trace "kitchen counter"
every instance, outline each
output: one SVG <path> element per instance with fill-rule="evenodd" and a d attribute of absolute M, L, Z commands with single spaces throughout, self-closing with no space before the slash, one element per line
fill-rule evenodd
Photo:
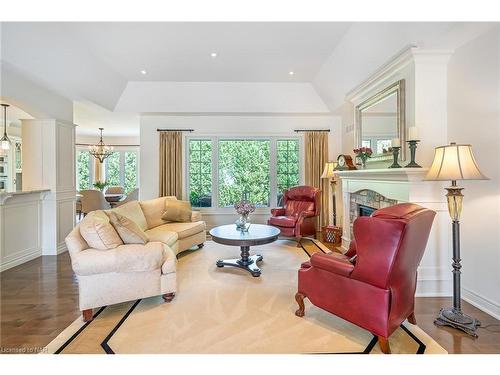
<path fill-rule="evenodd" d="M 16 197 L 26 196 L 33 195 L 37 196 L 38 199 L 42 198 L 43 200 L 43 195 L 51 190 L 49 189 L 37 189 L 39 190 L 20 191 L 4 192 L 0 192 L 0 205 L 4 205 L 10 199 Z"/>

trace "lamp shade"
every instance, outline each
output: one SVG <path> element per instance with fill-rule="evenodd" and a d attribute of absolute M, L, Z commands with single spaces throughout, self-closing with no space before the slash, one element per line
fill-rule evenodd
<path fill-rule="evenodd" d="M 488 179 L 481 172 L 474 158 L 471 145 L 464 145 L 452 143 L 450 145 L 442 146 L 436 148 L 433 162 L 424 180 L 434 181 L 451 180 L 479 180 Z"/>
<path fill-rule="evenodd" d="M 337 162 L 326 162 L 325 165 L 321 178 L 333 178 L 334 176 L 334 170 L 337 165 Z"/>

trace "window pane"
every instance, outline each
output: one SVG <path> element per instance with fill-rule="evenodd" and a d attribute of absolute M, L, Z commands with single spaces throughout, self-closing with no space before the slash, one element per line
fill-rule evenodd
<path fill-rule="evenodd" d="M 89 189 L 91 188 L 90 183 L 90 155 L 88 151 L 77 151 L 76 161 L 77 177 L 77 190 Z"/>
<path fill-rule="evenodd" d="M 248 196 L 249 201 L 260 207 L 268 207 L 270 194 L 270 140 L 221 140 L 219 143 L 219 207 L 230 207 L 243 198 L 244 194 Z"/>
<path fill-rule="evenodd" d="M 106 182 L 111 186 L 121 186 L 120 177 L 120 152 L 113 152 L 109 157 L 105 159 L 106 165 Z"/>
<path fill-rule="evenodd" d="M 189 140 L 189 153 L 188 157 L 189 163 L 189 197 L 192 207 L 212 207 L 212 142 L 209 140 Z"/>
<path fill-rule="evenodd" d="M 277 143 L 277 202 L 280 207 L 282 204 L 283 191 L 291 187 L 299 184 L 299 140 L 279 140 Z"/>
<path fill-rule="evenodd" d="M 383 154 L 389 151 L 387 151 L 392 145 L 392 140 L 388 139 L 384 139 L 386 140 L 377 140 L 376 147 L 376 153 L 379 154 Z M 383 151 L 386 150 L 386 152 Z"/>
<path fill-rule="evenodd" d="M 130 152 L 125 152 L 124 178 L 125 178 L 124 184 L 125 192 L 127 193 L 137 188 L 138 182 L 137 156 L 137 152 L 132 151 Z"/>

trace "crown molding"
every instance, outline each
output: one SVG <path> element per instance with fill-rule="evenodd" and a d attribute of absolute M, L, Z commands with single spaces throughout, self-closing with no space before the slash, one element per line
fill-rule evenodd
<path fill-rule="evenodd" d="M 406 67 L 411 63 L 418 63 L 447 64 L 453 52 L 452 50 L 427 50 L 418 48 L 416 45 L 409 45 L 396 54 L 383 65 L 376 70 L 366 79 L 346 94 L 345 99 L 347 101 L 355 101 L 365 93 L 365 92 L 384 79 L 396 73 Z"/>

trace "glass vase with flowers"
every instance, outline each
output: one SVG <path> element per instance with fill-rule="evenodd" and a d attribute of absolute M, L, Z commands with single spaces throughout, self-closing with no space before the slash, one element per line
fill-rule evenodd
<path fill-rule="evenodd" d="M 366 162 L 368 158 L 370 158 L 373 152 L 371 148 L 367 147 L 363 147 L 355 149 L 353 151 L 360 160 L 361 160 L 363 170 L 365 167 L 366 169 Z"/>
<path fill-rule="evenodd" d="M 235 223 L 238 230 L 245 232 L 249 230 L 250 225 L 249 214 L 255 211 L 255 205 L 251 203 L 246 200 L 242 200 L 234 205 L 236 212 L 240 215 L 238 219 Z"/>

